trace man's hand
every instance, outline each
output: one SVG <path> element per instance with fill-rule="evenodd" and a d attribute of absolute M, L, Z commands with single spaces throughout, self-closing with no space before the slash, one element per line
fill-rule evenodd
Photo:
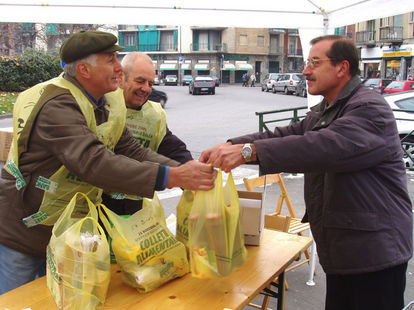
<path fill-rule="evenodd" d="M 211 148 L 204 151 L 201 155 L 199 160 L 204 163 L 211 164 L 215 167 L 220 168 L 225 172 L 229 172 L 233 169 L 245 163 L 245 161 L 241 154 L 241 151 L 243 147 L 243 144 L 239 144 L 233 145 L 229 142 L 217 145 Z"/>
<path fill-rule="evenodd" d="M 211 190 L 214 186 L 214 181 L 217 175 L 217 171 L 210 165 L 192 160 L 180 166 L 176 167 L 170 167 L 167 188 L 180 187 L 184 189 L 195 190 Z"/>

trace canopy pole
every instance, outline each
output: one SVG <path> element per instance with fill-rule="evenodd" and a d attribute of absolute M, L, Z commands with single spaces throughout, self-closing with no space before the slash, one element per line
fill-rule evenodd
<path fill-rule="evenodd" d="M 320 11 L 322 12 L 323 18 L 323 34 L 326 35 L 328 34 L 329 22 L 329 16 L 324 10 Z"/>

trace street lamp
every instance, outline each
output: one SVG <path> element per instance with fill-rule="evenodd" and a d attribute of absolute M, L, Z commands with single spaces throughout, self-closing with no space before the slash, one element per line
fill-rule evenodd
<path fill-rule="evenodd" d="M 223 62 L 224 56 L 222 53 L 220 56 L 220 69 L 219 67 L 220 73 L 220 84 L 222 84 L 222 76 Z"/>

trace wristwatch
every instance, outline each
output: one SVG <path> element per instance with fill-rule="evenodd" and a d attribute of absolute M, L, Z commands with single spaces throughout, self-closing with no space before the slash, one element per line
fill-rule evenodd
<path fill-rule="evenodd" d="M 245 143 L 241 151 L 241 153 L 242 157 L 244 158 L 246 162 L 250 162 L 251 160 L 252 153 L 252 149 L 251 144 L 247 143 L 246 145 Z"/>

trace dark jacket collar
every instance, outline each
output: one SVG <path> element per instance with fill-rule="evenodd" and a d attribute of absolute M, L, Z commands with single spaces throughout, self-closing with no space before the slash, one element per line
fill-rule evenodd
<path fill-rule="evenodd" d="M 336 119 L 339 112 L 344 103 L 348 101 L 351 96 L 358 90 L 361 84 L 361 80 L 358 76 L 354 76 L 342 89 L 337 97 L 333 101 L 328 107 L 326 99 L 324 99 L 319 104 L 315 106 L 310 108 L 311 111 L 320 115 L 320 118 L 313 128 L 314 130 L 326 127 L 334 120 Z"/>

